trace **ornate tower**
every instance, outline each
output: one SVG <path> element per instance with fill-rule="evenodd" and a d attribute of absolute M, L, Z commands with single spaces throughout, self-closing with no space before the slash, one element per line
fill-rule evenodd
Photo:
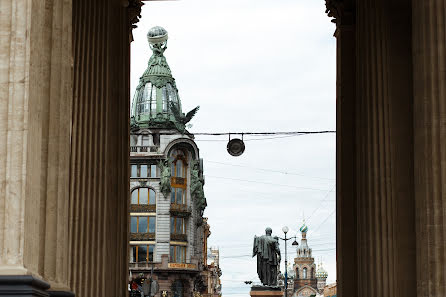
<path fill-rule="evenodd" d="M 317 282 L 315 274 L 316 272 L 316 265 L 312 256 L 312 249 L 308 245 L 306 235 L 307 235 L 308 227 L 305 223 L 300 227 L 301 235 L 301 243 L 297 249 L 297 256 L 294 260 L 294 268 L 295 272 L 294 283 L 294 296 L 308 296 L 313 294 L 317 294 Z"/>
<path fill-rule="evenodd" d="M 130 144 L 130 190 L 131 194 L 130 209 L 130 253 L 129 257 L 130 281 L 133 295 L 139 295 L 138 289 L 147 278 L 153 266 L 153 278 L 160 283 L 159 294 L 174 297 L 191 296 L 195 293 L 205 293 L 207 284 L 201 273 L 205 266 L 205 255 L 208 232 L 203 214 L 206 204 L 203 188 L 204 182 L 202 161 L 199 157 L 199 150 L 194 140 L 194 136 L 186 130 L 186 125 L 198 110 L 198 106 L 186 115 L 182 113 L 181 103 L 173 76 L 164 54 L 167 47 L 168 34 L 164 28 L 154 27 L 146 34 L 153 53 L 148 62 L 148 66 L 141 77 L 132 102 Z"/>

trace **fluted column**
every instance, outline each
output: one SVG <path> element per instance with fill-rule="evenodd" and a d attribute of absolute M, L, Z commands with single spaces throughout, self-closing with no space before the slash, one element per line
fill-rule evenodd
<path fill-rule="evenodd" d="M 73 0 L 74 86 L 70 178 L 70 273 L 69 278 L 70 284 L 77 296 L 83 297 L 96 296 L 125 296 L 127 291 L 128 271 L 128 229 L 129 189 L 129 36 L 126 1 L 114 0 Z"/>
<path fill-rule="evenodd" d="M 395 292 L 389 284 L 391 277 L 389 272 L 393 270 L 393 224 L 389 214 L 393 212 L 392 193 L 390 186 L 390 162 L 391 156 L 389 141 L 391 137 L 389 129 L 389 86 L 387 78 L 388 67 L 387 44 L 383 11 L 383 1 L 366 0 L 357 3 L 357 93 L 356 126 L 357 150 L 357 168 L 358 180 L 357 185 L 358 279 L 358 292 L 363 296 L 395 296 Z"/>
<path fill-rule="evenodd" d="M 356 110 L 357 188 L 358 284 L 358 294 L 365 296 L 415 296 L 414 281 L 415 262 L 414 260 L 415 250 L 411 240 L 414 228 L 413 161 L 412 103 L 411 48 L 410 20 L 411 10 L 410 4 L 395 0 L 369 0 L 357 2 L 356 29 L 357 46 L 356 50 L 357 60 Z"/>
<path fill-rule="evenodd" d="M 49 283 L 53 290 L 68 290 L 68 180 L 71 115 L 72 81 L 71 52 L 71 0 L 54 0 L 36 1 L 26 0 L 10 1 L 6 0 L 0 2 L 0 129 L 0 275 L 15 275 L 30 274 Z M 20 278 L 26 282 L 30 279 Z"/>
<path fill-rule="evenodd" d="M 335 33 L 337 49 L 336 54 L 336 149 L 336 230 L 337 276 L 337 291 L 339 296 L 353 296 L 358 293 L 357 272 L 357 240 L 356 177 L 356 164 L 355 160 L 356 148 L 355 126 L 356 116 L 356 66 L 355 49 L 356 45 L 355 38 L 355 10 L 354 1 L 347 1 L 343 2 L 326 0 L 326 11 L 336 25 Z"/>
<path fill-rule="evenodd" d="M 418 296 L 446 296 L 446 274 L 445 270 L 446 262 L 446 3 L 442 0 L 426 0 L 422 1 L 412 1 L 413 13 L 413 28 L 414 102 L 414 122 L 415 180 L 416 214 L 416 226 L 417 266 L 417 290 Z"/>

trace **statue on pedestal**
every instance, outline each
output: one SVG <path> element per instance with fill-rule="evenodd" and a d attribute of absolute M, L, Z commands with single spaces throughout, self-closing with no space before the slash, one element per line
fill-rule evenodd
<path fill-rule="evenodd" d="M 263 235 L 259 237 L 255 236 L 254 238 L 253 251 L 253 257 L 257 255 L 257 273 L 261 282 L 264 286 L 268 286 L 273 287 L 277 286 L 277 276 L 279 271 L 280 259 L 281 261 L 278 237 L 271 237 L 272 231 L 268 226 L 265 230 L 266 235 Z"/>

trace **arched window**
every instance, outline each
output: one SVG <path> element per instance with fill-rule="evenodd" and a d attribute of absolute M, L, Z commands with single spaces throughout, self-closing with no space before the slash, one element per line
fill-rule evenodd
<path fill-rule="evenodd" d="M 172 189 L 171 194 L 171 203 L 176 204 L 186 204 L 186 199 L 187 177 L 187 156 L 186 152 L 180 149 L 175 149 L 171 152 L 170 159 L 172 163 L 171 172 L 172 177 L 171 182 Z"/>
<path fill-rule="evenodd" d="M 303 279 L 307 279 L 307 269 L 305 266 L 303 269 Z"/>
<path fill-rule="evenodd" d="M 153 189 L 149 188 L 138 188 L 134 190 L 133 189 L 131 196 L 131 204 L 138 205 L 155 205 L 156 203 L 156 199 L 155 192 Z"/>
<path fill-rule="evenodd" d="M 296 268 L 296 279 L 299 279 L 299 268 Z"/>
<path fill-rule="evenodd" d="M 314 276 L 314 267 L 312 267 L 311 270 L 311 277 L 313 280 Z"/>

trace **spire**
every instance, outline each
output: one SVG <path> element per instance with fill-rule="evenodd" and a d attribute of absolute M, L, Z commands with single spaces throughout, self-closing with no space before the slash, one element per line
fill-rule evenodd
<path fill-rule="evenodd" d="M 302 235 L 301 242 L 301 243 L 297 250 L 297 255 L 298 257 L 311 258 L 311 254 L 312 250 L 309 247 L 307 243 L 306 234 L 308 230 L 308 226 L 305 223 L 305 219 L 303 219 L 303 223 L 299 229 L 301 232 L 301 237 Z"/>
<path fill-rule="evenodd" d="M 192 110 L 186 116 L 182 112 L 181 103 L 176 85 L 169 66 L 165 57 L 164 53 L 167 48 L 168 33 L 164 28 L 157 26 L 150 29 L 147 35 L 149 45 L 153 53 L 148 62 L 147 68 L 141 77 L 132 102 L 131 129 L 146 128 L 155 128 L 176 129 L 182 133 L 185 133 L 186 124 L 190 121 L 197 111 L 198 107 Z"/>

